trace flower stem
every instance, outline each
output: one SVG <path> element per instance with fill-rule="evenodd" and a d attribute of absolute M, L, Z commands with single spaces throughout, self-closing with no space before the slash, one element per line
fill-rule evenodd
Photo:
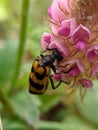
<path fill-rule="evenodd" d="M 14 110 L 8 96 L 7 95 L 0 86 L 0 100 L 7 110 L 9 111 L 10 115 L 13 115 L 14 114 Z"/>
<path fill-rule="evenodd" d="M 27 27 L 28 19 L 29 6 L 30 0 L 23 0 L 22 7 L 22 12 L 21 17 L 22 17 L 21 21 L 21 25 L 20 29 L 21 27 L 20 31 L 19 44 L 18 53 L 17 51 L 18 54 L 17 55 L 16 66 L 14 74 L 12 80 L 9 91 L 9 93 L 11 93 L 13 89 L 13 85 L 15 87 L 16 82 L 19 74 L 22 60 L 22 58 L 24 51 L 25 44 L 26 38 Z"/>

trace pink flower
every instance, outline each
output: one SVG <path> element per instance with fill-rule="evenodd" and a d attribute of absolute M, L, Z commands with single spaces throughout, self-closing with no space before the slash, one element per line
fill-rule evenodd
<path fill-rule="evenodd" d="M 58 34 L 58 30 L 60 27 L 61 22 L 66 20 L 70 18 L 70 14 L 72 7 L 73 4 L 72 3 L 73 0 L 54 0 L 51 6 L 50 8 L 49 6 L 48 13 L 49 15 L 51 19 L 50 18 L 51 23 L 51 27 L 52 31 L 54 34 Z"/>
<path fill-rule="evenodd" d="M 94 78 L 98 73 L 98 62 L 94 64 L 92 68 L 92 75 L 90 75 Z"/>
<path fill-rule="evenodd" d="M 63 27 L 63 26 L 58 29 L 58 34 L 62 36 L 66 36 L 64 37 L 69 36 L 70 32 L 70 27 L 69 23 L 65 23 L 67 24 Z"/>
<path fill-rule="evenodd" d="M 57 80 L 62 80 L 62 75 L 60 74 L 55 74 L 54 73 L 53 78 Z"/>
<path fill-rule="evenodd" d="M 98 43 L 97 43 L 93 45 L 88 48 L 86 54 L 87 57 L 90 62 L 94 62 L 98 61 Z"/>
<path fill-rule="evenodd" d="M 64 42 L 57 39 L 53 40 L 49 45 L 49 48 L 56 48 L 60 51 L 62 56 L 63 56 L 64 59 L 69 55 L 70 51 L 67 45 L 64 44 Z"/>
<path fill-rule="evenodd" d="M 43 33 L 40 44 L 41 44 L 42 49 L 45 50 L 49 44 L 50 44 L 51 40 L 52 37 L 50 33 L 45 33 L 47 32 Z"/>
<path fill-rule="evenodd" d="M 91 5 L 90 1 L 85 1 L 85 5 L 83 8 L 83 1 L 79 0 L 81 1 L 75 0 L 77 1 L 71 0 L 53 0 L 53 1 L 52 5 L 48 8 L 48 13 L 50 17 L 50 31 L 53 33 L 44 33 L 41 40 L 41 46 L 43 50 L 47 50 L 47 47 L 51 49 L 55 48 L 60 52 L 63 57 L 63 60 L 57 64 L 54 61 L 54 65 L 56 65 L 56 71 L 57 73 L 53 75 L 53 78 L 57 80 L 62 80 L 66 82 L 72 82 L 71 86 L 73 87 L 77 85 L 80 85 L 86 88 L 92 88 L 93 84 L 91 79 L 97 79 L 98 77 L 98 40 L 97 36 L 98 30 L 97 32 L 98 24 L 97 20 L 98 18 L 98 13 L 95 13 L 98 9 L 97 7 Z M 93 5 L 98 5 L 98 2 L 95 0 Z M 81 10 L 83 9 L 84 11 Z"/>
<path fill-rule="evenodd" d="M 76 49 L 79 50 L 84 50 L 86 47 L 86 42 L 81 40 L 82 41 L 78 41 L 76 44 Z"/>
<path fill-rule="evenodd" d="M 48 13 L 50 17 L 51 18 L 52 18 L 51 9 L 51 5 L 48 9 Z"/>
<path fill-rule="evenodd" d="M 93 85 L 92 81 L 88 79 L 84 78 L 80 79 L 78 81 L 79 86 L 80 85 L 82 85 L 82 87 L 86 87 L 87 89 L 91 89 Z"/>
<path fill-rule="evenodd" d="M 68 60 L 67 64 L 71 64 L 71 71 L 69 73 L 70 76 L 75 77 L 79 75 L 81 71 L 83 74 L 84 70 L 84 66 L 82 62 L 76 59 L 73 59 L 69 61 Z"/>
<path fill-rule="evenodd" d="M 72 35 L 72 39 L 73 41 L 76 45 L 76 49 L 80 50 L 84 50 L 86 47 L 86 45 L 87 43 L 90 38 L 90 33 L 89 29 L 88 29 L 82 25 L 80 24 L 73 33 Z"/>
<path fill-rule="evenodd" d="M 84 70 L 84 66 L 82 62 L 81 64 L 81 61 L 75 60 L 76 59 L 68 61 L 65 65 L 60 65 L 62 66 L 58 68 L 58 72 L 60 75 L 59 74 L 60 79 L 61 79 L 66 82 L 70 82 L 71 79 L 76 77 L 82 72 L 83 74 Z M 57 79 L 59 79 L 57 74 L 57 77 L 55 74 L 55 79 L 59 80 Z M 69 66 L 71 67 L 68 67 Z"/>
<path fill-rule="evenodd" d="M 62 66 L 58 67 L 58 72 L 57 73 L 53 75 L 53 78 L 57 80 L 61 80 L 68 83 L 70 82 L 70 75 L 69 77 L 70 68 L 67 68 L 65 64 L 65 67 L 61 65 Z"/>
<path fill-rule="evenodd" d="M 62 21 L 66 19 L 67 19 L 68 15 L 71 11 L 70 8 L 72 8 L 72 0 L 54 0 L 52 5 L 51 6 L 51 13 L 48 14 L 52 14 L 51 15 L 54 21 L 55 20 L 57 22 Z"/>
<path fill-rule="evenodd" d="M 77 25 L 77 24 L 74 18 L 70 18 L 72 19 L 65 20 L 61 22 L 61 25 L 59 29 L 58 30 L 58 34 L 62 36 L 66 36 L 64 37 L 69 36 L 70 36 L 75 29 Z"/>

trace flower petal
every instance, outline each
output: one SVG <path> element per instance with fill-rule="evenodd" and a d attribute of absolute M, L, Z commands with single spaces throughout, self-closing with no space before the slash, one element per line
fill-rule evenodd
<path fill-rule="evenodd" d="M 66 63 L 69 64 L 70 64 L 72 69 L 69 73 L 71 75 L 69 76 L 76 77 L 81 71 L 83 74 L 84 70 L 84 66 L 82 62 L 76 59 L 71 59 L 73 60 L 70 60 Z"/>
<path fill-rule="evenodd" d="M 54 0 L 52 6 L 51 5 L 51 10 L 52 18 L 56 21 L 61 21 L 65 20 L 68 16 L 68 14 L 71 10 L 70 9 L 72 6 L 72 0 Z"/>
<path fill-rule="evenodd" d="M 71 67 L 71 71 L 69 73 L 70 76 L 74 77 L 79 76 L 77 75 L 81 72 L 80 71 L 78 67 L 77 64 L 73 64 Z"/>
<path fill-rule="evenodd" d="M 94 78 L 98 72 L 98 63 L 94 64 L 94 65 L 92 69 L 92 77 Z"/>
<path fill-rule="evenodd" d="M 78 83 L 84 87 L 88 88 L 86 89 L 90 89 L 94 86 L 93 85 L 92 81 L 86 78 L 81 78 L 83 79 L 79 79 L 78 82 Z"/>
<path fill-rule="evenodd" d="M 76 44 L 76 49 L 79 50 L 84 50 L 86 47 L 86 43 L 83 41 L 78 41 Z"/>
<path fill-rule="evenodd" d="M 63 57 L 64 58 L 65 58 L 69 55 L 70 51 L 67 45 L 65 45 L 62 41 L 55 39 L 57 40 L 52 41 L 49 45 L 49 48 L 57 48 L 61 53 Z"/>
<path fill-rule="evenodd" d="M 52 18 L 51 7 L 51 5 L 48 9 L 48 13 L 50 17 L 51 18 Z"/>
<path fill-rule="evenodd" d="M 42 49 L 45 50 L 50 43 L 51 41 L 51 34 L 49 33 L 45 33 L 47 32 L 43 33 L 40 44 L 41 44 Z"/>
<path fill-rule="evenodd" d="M 61 26 L 58 30 L 58 34 L 60 34 L 62 36 L 67 36 L 71 35 L 71 34 L 75 29 L 77 26 L 76 20 L 74 18 L 70 18 L 72 19 L 65 20 L 61 22 Z"/>
<path fill-rule="evenodd" d="M 83 73 L 85 69 L 84 66 L 84 65 L 80 60 L 76 59 L 72 59 L 68 61 L 67 64 L 77 64 L 78 67 L 81 72 Z"/>
<path fill-rule="evenodd" d="M 90 33 L 89 29 L 84 26 L 80 24 L 75 30 L 72 35 L 72 39 L 74 42 L 81 41 L 81 40 L 87 42 L 90 38 Z"/>
<path fill-rule="evenodd" d="M 69 26 L 65 27 L 60 27 L 58 30 L 58 34 L 62 36 L 66 36 L 64 37 L 69 36 L 70 32 L 70 28 L 67 27 Z"/>
<path fill-rule="evenodd" d="M 98 61 L 98 43 L 96 44 L 95 44 L 91 46 L 87 49 L 86 56 L 90 62 L 94 62 Z"/>
<path fill-rule="evenodd" d="M 57 80 L 62 80 L 62 75 L 60 74 L 55 74 L 54 73 L 53 78 Z"/>

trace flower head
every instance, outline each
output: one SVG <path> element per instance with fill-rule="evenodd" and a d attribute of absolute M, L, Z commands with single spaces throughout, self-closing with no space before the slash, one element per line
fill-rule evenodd
<path fill-rule="evenodd" d="M 71 86 L 75 86 L 78 84 L 86 88 L 92 88 L 93 84 L 92 83 L 92 79 L 96 79 L 98 74 L 98 40 L 97 36 L 98 28 L 98 1 L 94 0 L 93 1 L 91 5 L 89 1 L 84 1 L 86 2 L 80 0 L 76 1 L 72 0 L 54 0 L 52 4 L 48 9 L 48 13 L 50 17 L 50 24 L 51 32 L 53 33 L 44 33 L 41 40 L 41 46 L 44 51 L 47 47 L 50 48 L 55 48 L 60 52 L 63 57 L 63 61 L 58 64 L 61 65 L 57 67 L 57 73 L 53 75 L 53 78 L 59 80 L 67 81 L 69 82 L 74 81 L 74 85 Z"/>

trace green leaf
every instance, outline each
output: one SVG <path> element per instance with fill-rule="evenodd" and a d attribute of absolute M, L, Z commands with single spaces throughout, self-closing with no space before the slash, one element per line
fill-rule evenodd
<path fill-rule="evenodd" d="M 59 102 L 61 98 L 60 99 L 61 95 L 57 94 L 53 94 L 49 95 L 45 94 L 38 97 L 41 99 L 42 103 L 42 104 L 40 108 L 42 112 L 46 112 L 47 111 L 54 106 Z"/>
<path fill-rule="evenodd" d="M 39 122 L 38 127 L 39 125 L 40 130 L 95 130 L 89 126 L 87 126 L 83 123 L 77 119 L 74 118 L 70 120 L 72 120 L 72 121 L 60 123 L 58 122 L 51 122 L 43 121 Z"/>
<path fill-rule="evenodd" d="M 69 126 L 69 130 L 73 129 L 74 130 L 94 130 L 93 125 L 92 127 L 84 122 L 84 121 L 77 117 L 78 116 L 72 115 L 72 114 L 71 112 L 69 116 L 67 116 L 67 119 L 66 117 L 64 121 L 66 125 L 67 124 Z"/>
<path fill-rule="evenodd" d="M 3 129 L 6 130 L 25 130 L 23 129 L 28 130 L 27 127 L 28 129 L 27 125 L 22 122 L 21 122 L 18 120 L 14 120 L 7 118 L 3 118 L 2 123 L 3 121 Z"/>
<path fill-rule="evenodd" d="M 5 84 L 8 80 L 8 83 L 10 78 L 11 80 L 14 71 L 16 59 L 17 45 L 17 41 L 8 41 L 10 40 L 6 41 L 5 46 L 4 44 L 3 48 L 0 49 L 0 83 L 1 83 Z"/>
<path fill-rule="evenodd" d="M 94 85 L 91 91 L 87 90 L 87 93 L 86 94 L 83 103 L 84 101 L 84 106 L 81 102 L 79 103 L 78 101 L 78 106 L 80 110 L 81 113 L 93 124 L 94 122 L 94 125 L 98 127 L 98 115 L 97 117 L 98 113 L 98 81 L 96 81 L 95 80 Z"/>
<path fill-rule="evenodd" d="M 40 101 L 36 95 L 32 95 L 28 93 L 30 92 L 26 91 L 21 91 L 21 92 L 17 94 L 11 98 L 12 104 L 14 108 L 16 113 L 24 122 L 30 126 L 36 126 L 39 119 L 39 110 L 38 108 L 40 104 Z"/>

